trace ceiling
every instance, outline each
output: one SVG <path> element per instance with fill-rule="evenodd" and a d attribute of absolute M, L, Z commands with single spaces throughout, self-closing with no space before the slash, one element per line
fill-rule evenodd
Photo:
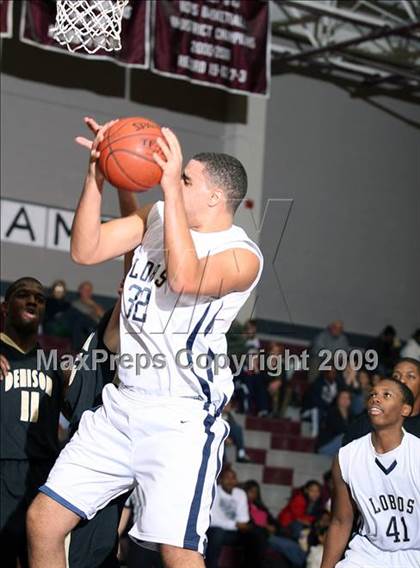
<path fill-rule="evenodd" d="M 382 93 L 413 100 L 420 100 L 420 0 L 271 0 L 272 47 L 272 75 L 278 75 L 291 70 L 320 77 L 347 85 L 359 94 L 373 94 Z"/>

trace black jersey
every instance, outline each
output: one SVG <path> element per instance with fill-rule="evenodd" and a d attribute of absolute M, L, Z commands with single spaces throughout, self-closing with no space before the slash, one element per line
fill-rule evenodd
<path fill-rule="evenodd" d="M 58 424 L 63 394 L 63 379 L 61 373 L 47 368 L 48 354 L 44 352 L 44 358 L 36 355 L 43 350 L 38 345 L 28 353 L 23 353 L 0 339 L 0 351 L 7 359 L 10 365 L 10 370 L 0 383 L 0 458 L 12 460 L 50 460 L 58 455 Z"/>
<path fill-rule="evenodd" d="M 97 329 L 91 333 L 85 342 L 78 357 L 79 362 L 76 363 L 72 371 L 65 399 L 66 410 L 70 417 L 70 429 L 71 435 L 75 430 L 84 411 L 96 406 L 102 404 L 102 390 L 105 385 L 113 381 L 116 363 L 115 354 L 111 353 L 104 343 L 103 338 L 104 333 L 112 312 L 110 309 L 103 317 L 99 323 Z"/>
<path fill-rule="evenodd" d="M 71 434 L 75 431 L 83 412 L 102 403 L 101 393 L 104 386 L 113 381 L 115 373 L 113 355 L 104 344 L 103 335 L 113 310 L 109 310 L 102 318 L 95 332 L 90 335 L 83 345 L 80 355 L 80 362 L 73 370 L 66 396 L 66 407 L 70 414 Z M 71 533 L 68 555 L 69 568 L 114 568 L 120 566 L 116 555 L 118 547 L 118 527 L 122 509 L 130 492 L 114 500 L 96 514 L 94 518 L 88 521 L 81 521 Z M 94 365 L 95 356 L 97 361 L 105 360 Z"/>
<path fill-rule="evenodd" d="M 362 437 L 369 433 L 373 430 L 369 417 L 366 411 L 365 411 L 352 422 L 344 436 L 342 443 L 342 447 L 353 441 Z M 405 420 L 403 426 L 406 431 L 420 438 L 420 415 L 407 417 Z"/>

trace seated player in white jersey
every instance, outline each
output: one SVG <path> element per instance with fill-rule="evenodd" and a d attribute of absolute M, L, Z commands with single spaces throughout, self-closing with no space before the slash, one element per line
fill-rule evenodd
<path fill-rule="evenodd" d="M 247 175 L 238 159 L 224 154 L 198 154 L 183 168 L 180 144 L 172 130 L 162 129 L 164 137 L 159 143 L 166 160 L 155 154 L 155 159 L 163 169 L 161 184 L 165 200 L 140 208 L 134 215 L 100 224 L 103 178 L 97 166 L 98 146 L 109 124 L 98 132 L 91 149 L 89 169 L 72 228 L 72 258 L 81 264 L 95 264 L 109 260 L 134 249 L 132 264 L 125 280 L 121 303 L 119 388 L 109 384 L 103 391 L 103 405 L 96 410 L 83 413 L 78 431 L 63 451 L 28 513 L 31 568 L 65 568 L 64 539 L 81 518 L 91 518 L 110 501 L 131 487 L 138 486 L 142 498 L 141 513 L 130 533 L 136 541 L 159 547 L 166 568 L 202 568 L 211 505 L 214 498 L 228 426 L 221 416 L 222 409 L 233 393 L 233 380 L 227 361 L 218 369 L 215 364 L 226 351 L 225 333 L 260 279 L 263 263 L 262 253 L 241 228 L 233 225 L 234 212 L 246 193 Z"/>
<path fill-rule="evenodd" d="M 341 448 L 333 466 L 334 495 L 333 500 L 333 514 L 325 546 L 321 568 L 420 568 L 420 440 L 403 429 L 404 419 L 410 415 L 414 404 L 413 394 L 406 385 L 394 379 L 384 379 L 373 388 L 368 399 L 368 412 L 374 431 Z M 351 533 L 355 509 L 359 510 L 360 518 L 357 533 L 353 535 L 343 560 L 341 560 Z"/>

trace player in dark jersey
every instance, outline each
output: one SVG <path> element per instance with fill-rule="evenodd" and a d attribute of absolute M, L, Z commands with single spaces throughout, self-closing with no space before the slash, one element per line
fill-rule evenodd
<path fill-rule="evenodd" d="M 26 511 L 41 484 L 43 484 L 59 452 L 58 441 L 58 424 L 60 409 L 64 408 L 69 419 L 71 434 L 77 429 L 77 425 L 83 412 L 101 403 L 101 392 L 104 385 L 113 380 L 115 372 L 112 363 L 112 357 L 117 348 L 118 306 L 105 314 L 94 333 L 87 339 L 80 355 L 83 364 L 74 366 L 63 402 L 64 388 L 61 374 L 42 365 L 47 364 L 48 356 L 37 359 L 37 331 L 44 315 L 45 297 L 42 285 L 34 278 L 22 278 L 10 286 L 6 293 L 5 302 L 2 308 L 6 317 L 5 333 L 1 334 L 1 350 L 0 361 L 2 378 L 1 385 L 1 539 L 2 565 L 15 568 L 18 557 L 22 567 L 27 567 L 25 527 Z M 111 503 L 90 522 L 81 522 L 71 535 L 68 548 L 69 568 L 113 568 L 119 566 L 116 556 L 118 544 L 118 525 L 121 512 L 127 495 Z"/>
<path fill-rule="evenodd" d="M 47 369 L 43 363 L 37 360 L 37 331 L 44 314 L 46 297 L 42 284 L 34 278 L 24 277 L 10 285 L 6 292 L 2 308 L 5 319 L 5 331 L 0 335 L 1 367 L 0 396 L 0 458 L 1 472 L 0 479 L 1 503 L 0 526 L 0 543 L 2 566 L 16 568 L 17 557 L 22 567 L 27 566 L 26 552 L 25 521 L 26 511 L 40 484 L 44 482 L 58 454 L 58 423 L 64 386 L 62 375 L 56 371 Z"/>
<path fill-rule="evenodd" d="M 415 401 L 412 414 L 404 421 L 404 427 L 406 431 L 420 438 L 420 362 L 411 358 L 402 358 L 395 366 L 392 375 L 393 378 L 405 384 L 410 389 L 413 394 Z M 346 445 L 354 440 L 359 438 L 367 434 L 373 430 L 367 412 L 363 412 L 360 416 L 353 421 L 343 439 L 342 446 Z"/>
<path fill-rule="evenodd" d="M 115 368 L 113 356 L 118 347 L 118 323 L 119 307 L 118 305 L 103 316 L 96 331 L 90 335 L 83 346 L 80 354 L 82 363 L 74 368 L 71 375 L 65 401 L 66 407 L 70 413 L 70 434 L 74 433 L 83 412 L 102 403 L 101 393 L 104 386 L 114 380 Z M 117 559 L 118 541 L 118 527 L 122 509 L 129 494 L 124 494 L 110 503 L 103 509 L 90 521 L 81 521 L 70 535 L 70 541 L 67 546 L 69 568 L 118 568 L 119 564 Z"/>

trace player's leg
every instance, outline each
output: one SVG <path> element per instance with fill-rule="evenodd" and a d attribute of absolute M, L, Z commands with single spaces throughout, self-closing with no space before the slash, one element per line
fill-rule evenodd
<path fill-rule="evenodd" d="M 134 427 L 146 433 L 134 448 L 134 468 L 139 487 L 140 513 L 129 535 L 138 540 L 160 544 L 165 568 L 200 568 L 204 566 L 203 556 L 210 517 L 210 510 L 214 495 L 216 479 L 221 467 L 223 444 L 229 430 L 227 423 L 220 418 L 216 418 L 207 412 L 199 401 L 190 400 L 162 403 L 155 407 L 151 404 L 142 404 L 138 422 Z"/>
<path fill-rule="evenodd" d="M 0 547 L 2 552 L 1 561 L 3 568 L 16 568 L 17 559 L 19 559 L 20 568 L 28 568 L 25 519 L 29 505 L 37 494 L 38 487 L 44 483 L 53 464 L 50 460 L 31 461 L 27 460 L 1 460 L 0 467 Z"/>
<path fill-rule="evenodd" d="M 165 568 L 204 568 L 205 564 L 202 555 L 197 552 L 169 545 L 161 545 L 161 554 L 163 562 Z"/>
<path fill-rule="evenodd" d="M 64 541 L 67 534 L 77 525 L 80 520 L 80 516 L 45 494 L 40 493 L 35 499 L 28 511 L 27 516 L 28 549 L 31 568 L 44 568 L 47 566 L 54 566 L 54 568 L 66 568 L 66 559 Z"/>
<path fill-rule="evenodd" d="M 115 499 L 96 514 L 94 518 L 88 521 L 83 521 L 78 524 L 69 536 L 68 551 L 68 562 L 69 568 L 119 568 L 119 563 L 117 559 L 118 545 L 118 528 L 122 510 L 130 492 L 128 492 Z"/>
<path fill-rule="evenodd" d="M 25 526 L 25 518 L 27 507 L 25 496 L 26 490 L 26 480 L 29 469 L 29 462 L 22 460 L 0 460 L 0 539 L 1 563 L 4 568 L 16 568 L 17 560 L 22 550 L 26 549 Z"/>
<path fill-rule="evenodd" d="M 131 443 L 127 416 L 124 410 L 124 401 L 120 401 L 117 389 L 111 384 L 103 390 L 104 405 L 93 411 L 88 411 L 83 414 L 78 430 L 59 456 L 45 484 L 40 489 L 45 498 L 38 497 L 29 509 L 28 518 L 28 535 L 31 543 L 30 548 L 33 565 L 38 566 L 35 562 L 49 555 L 57 560 L 58 564 L 47 564 L 61 567 L 64 556 L 64 545 L 65 537 L 81 518 L 90 519 L 113 499 L 122 494 L 132 487 L 134 481 L 131 466 Z"/>

